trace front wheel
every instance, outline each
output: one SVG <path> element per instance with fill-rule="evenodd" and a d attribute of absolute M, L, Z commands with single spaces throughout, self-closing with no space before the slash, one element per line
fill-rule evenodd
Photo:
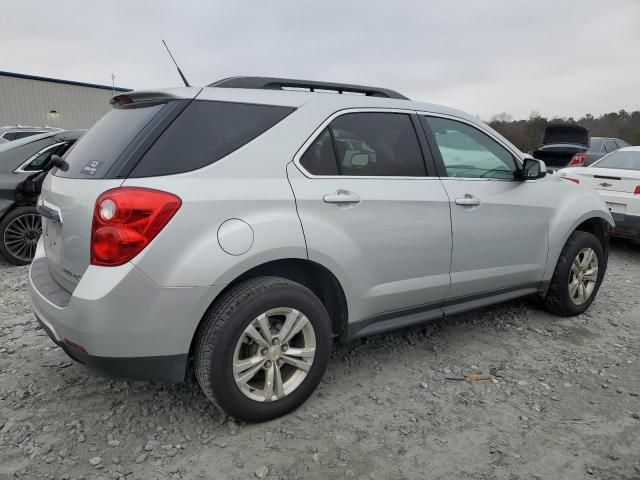
<path fill-rule="evenodd" d="M 552 312 L 564 316 L 573 316 L 583 313 L 590 305 L 594 299 L 602 281 L 606 268 L 606 260 L 601 243 L 593 234 L 581 231 L 575 231 L 571 235 L 562 251 L 555 269 L 548 292 L 544 300 L 545 307 Z"/>
<path fill-rule="evenodd" d="M 315 294 L 300 284 L 279 277 L 260 277 L 238 284 L 223 295 L 207 313 L 197 334 L 195 354 L 195 375 L 205 395 L 234 418 L 247 421 L 263 421 L 277 417 L 292 411 L 305 401 L 316 388 L 326 370 L 331 348 L 330 320 L 324 306 Z"/>
<path fill-rule="evenodd" d="M 15 265 L 25 265 L 31 262 L 35 254 L 37 243 L 42 233 L 41 218 L 35 207 L 27 206 L 22 206 L 9 211 L 0 222 L 0 254 L 9 262 Z"/>

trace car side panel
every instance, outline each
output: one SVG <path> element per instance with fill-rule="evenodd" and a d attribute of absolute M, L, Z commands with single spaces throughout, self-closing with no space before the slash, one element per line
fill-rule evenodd
<path fill-rule="evenodd" d="M 544 278 L 545 282 L 551 280 L 560 254 L 570 235 L 580 224 L 592 218 L 603 219 L 609 226 L 614 227 L 614 220 L 609 212 L 603 199 L 593 190 L 577 184 L 558 178 L 550 178 L 548 184 L 556 188 L 549 192 L 557 202 L 550 219 L 549 238 L 549 251 Z"/>

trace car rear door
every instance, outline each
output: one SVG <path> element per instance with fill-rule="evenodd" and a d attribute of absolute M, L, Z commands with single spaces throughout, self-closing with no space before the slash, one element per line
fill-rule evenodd
<path fill-rule="evenodd" d="M 547 260 L 549 208 L 543 205 L 541 184 L 536 181 L 515 180 L 518 165 L 513 153 L 494 136 L 468 121 L 452 117 L 429 115 L 420 115 L 421 122 L 430 141 L 443 183 L 451 202 L 453 246 L 451 272 L 451 287 L 447 295 L 447 303 L 461 303 L 477 294 L 501 294 L 516 290 L 528 289 L 535 291 L 543 276 Z"/>
<path fill-rule="evenodd" d="M 301 149 L 287 170 L 294 193 L 307 244 L 309 258 L 332 269 L 345 289 L 352 331 L 361 334 L 399 326 L 397 318 L 414 314 L 423 319 L 442 314 L 439 307 L 448 290 L 451 249 L 450 210 L 447 195 L 439 178 L 428 175 L 434 172 L 430 156 L 423 158 L 418 136 L 419 128 L 415 115 L 402 111 L 359 111 L 355 112 L 342 111 L 325 122 Z M 405 319 L 409 324 L 418 318 Z"/>

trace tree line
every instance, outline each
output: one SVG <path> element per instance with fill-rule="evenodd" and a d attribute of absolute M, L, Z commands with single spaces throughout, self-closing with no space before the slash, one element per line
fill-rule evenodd
<path fill-rule="evenodd" d="M 571 117 L 566 119 L 557 118 L 549 119 L 543 117 L 537 112 L 533 111 L 527 120 L 513 120 L 512 116 L 507 113 L 500 113 L 490 118 L 489 125 L 506 137 L 523 152 L 531 152 L 539 146 L 543 132 L 547 124 L 555 122 L 565 122 L 577 124 L 588 129 L 593 137 L 610 137 L 624 140 L 632 145 L 640 145 L 640 111 L 634 111 L 630 113 L 624 110 L 617 112 L 608 113 L 597 117 L 588 114 L 577 120 Z"/>

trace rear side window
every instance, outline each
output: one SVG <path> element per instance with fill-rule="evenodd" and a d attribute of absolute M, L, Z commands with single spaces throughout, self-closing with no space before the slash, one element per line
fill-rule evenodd
<path fill-rule="evenodd" d="M 310 173 L 316 175 L 373 176 L 392 176 L 415 177 L 426 176 L 426 170 L 418 139 L 410 117 L 403 113 L 364 112 L 345 114 L 333 120 L 327 129 L 323 131 L 303 155 L 300 160 L 301 165 Z"/>
<path fill-rule="evenodd" d="M 338 175 L 337 162 L 329 129 L 327 128 L 322 132 L 302 156 L 300 160 L 301 165 L 310 173 L 314 175 Z"/>
<path fill-rule="evenodd" d="M 605 140 L 604 143 L 604 147 L 606 151 L 610 153 L 618 149 L 619 148 L 613 140 Z"/>
<path fill-rule="evenodd" d="M 158 139 L 131 172 L 130 177 L 144 177 L 174 174 L 195 170 L 216 162 L 254 139 L 288 116 L 295 108 L 288 107 L 211 101 L 193 101 Z"/>
<path fill-rule="evenodd" d="M 15 140 L 25 138 L 43 133 L 45 133 L 46 132 L 38 131 L 24 131 L 22 132 L 16 132 L 14 138 Z"/>
<path fill-rule="evenodd" d="M 12 141 L 16 139 L 16 132 L 6 132 L 2 137 L 3 139 L 8 141 Z"/>
<path fill-rule="evenodd" d="M 78 141 L 65 159 L 69 165 L 67 172 L 56 168 L 55 175 L 60 177 L 73 178 L 103 178 L 107 172 L 125 149 L 151 120 L 166 104 L 156 104 L 151 106 L 142 106 L 134 108 L 114 108 L 104 116 Z"/>

